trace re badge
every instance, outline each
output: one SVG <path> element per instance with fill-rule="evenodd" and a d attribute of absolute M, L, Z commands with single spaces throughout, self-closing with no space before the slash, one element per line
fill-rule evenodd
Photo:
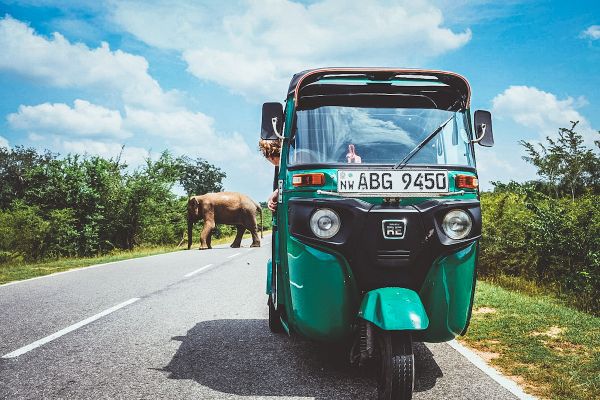
<path fill-rule="evenodd" d="M 382 220 L 382 229 L 383 235 L 385 239 L 403 239 L 405 235 L 406 229 L 406 219 L 400 220 Z"/>

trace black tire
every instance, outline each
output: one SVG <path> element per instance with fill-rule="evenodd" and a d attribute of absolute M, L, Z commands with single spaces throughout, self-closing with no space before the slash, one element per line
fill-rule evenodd
<path fill-rule="evenodd" d="M 409 332 L 397 331 L 390 332 L 378 331 L 379 357 L 378 388 L 378 400 L 408 400 L 412 399 L 414 383 L 414 359 L 411 336 Z"/>
<path fill-rule="evenodd" d="M 269 317 L 268 321 L 269 323 L 269 328 L 271 332 L 276 333 L 283 333 L 284 329 L 280 319 L 280 314 L 275 308 L 273 304 L 271 296 L 270 295 L 268 299 Z"/>

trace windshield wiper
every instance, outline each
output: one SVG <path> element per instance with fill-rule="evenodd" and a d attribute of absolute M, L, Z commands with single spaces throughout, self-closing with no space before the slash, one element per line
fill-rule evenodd
<path fill-rule="evenodd" d="M 456 117 L 453 114 L 451 117 L 440 125 L 421 142 L 408 154 L 404 157 L 401 161 L 394 165 L 393 169 L 401 169 L 405 167 L 412 157 L 428 143 L 452 120 Z"/>

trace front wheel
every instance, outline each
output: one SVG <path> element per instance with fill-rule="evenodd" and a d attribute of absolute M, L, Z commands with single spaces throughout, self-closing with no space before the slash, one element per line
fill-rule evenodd
<path fill-rule="evenodd" d="M 402 331 L 378 331 L 379 368 L 378 381 L 378 396 L 379 400 L 411 400 L 414 384 L 414 357 L 410 332 Z"/>

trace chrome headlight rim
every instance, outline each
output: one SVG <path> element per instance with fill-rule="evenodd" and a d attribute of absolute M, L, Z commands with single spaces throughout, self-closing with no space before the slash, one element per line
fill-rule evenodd
<path fill-rule="evenodd" d="M 310 229 L 315 236 L 320 239 L 329 239 L 335 236 L 339 231 L 341 227 L 341 220 L 339 215 L 335 210 L 328 208 L 317 208 L 311 215 L 309 222 Z"/>
<path fill-rule="evenodd" d="M 474 222 L 473 224 L 473 219 L 468 211 L 459 208 L 455 208 L 447 211 L 442 219 L 441 226 L 442 230 L 446 236 L 453 240 L 461 240 L 466 238 L 470 235 L 473 230 Z M 466 226 L 466 228 L 459 232 L 450 228 L 450 225 L 456 223 L 456 220 L 452 221 L 451 222 L 452 218 L 458 218 L 462 217 L 462 220 Z"/>

